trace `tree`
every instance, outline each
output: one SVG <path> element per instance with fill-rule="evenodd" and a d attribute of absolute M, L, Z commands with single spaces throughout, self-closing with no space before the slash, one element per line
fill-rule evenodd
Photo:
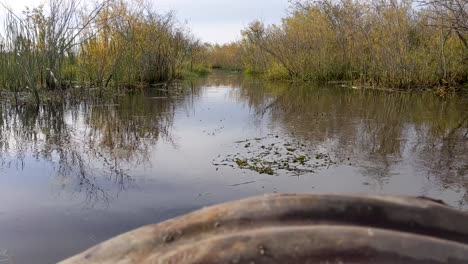
<path fill-rule="evenodd" d="M 423 6 L 429 7 L 430 17 L 436 20 L 441 20 L 445 23 L 442 24 L 444 27 L 454 31 L 467 49 L 468 49 L 468 36 L 467 38 L 468 30 L 468 0 L 419 0 L 418 2 Z"/>

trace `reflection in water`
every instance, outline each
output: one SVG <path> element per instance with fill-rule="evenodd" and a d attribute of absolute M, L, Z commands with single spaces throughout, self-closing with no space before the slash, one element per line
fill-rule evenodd
<path fill-rule="evenodd" d="M 436 98 L 430 93 L 396 93 L 368 90 L 356 90 L 337 87 L 315 88 L 287 84 L 259 82 L 261 83 L 248 83 L 242 87 L 240 98 L 249 102 L 259 115 L 264 115 L 268 110 L 275 123 L 296 136 L 317 144 L 325 145 L 334 154 L 358 164 L 362 174 L 372 178 L 381 185 L 399 169 L 397 167 L 405 163 L 424 168 L 428 176 L 441 188 L 453 188 L 465 193 L 460 205 L 468 203 L 468 119 L 468 100 L 457 98 L 446 100 Z M 264 86 L 261 90 L 251 86 Z"/>
<path fill-rule="evenodd" d="M 130 168 L 141 166 L 150 162 L 150 150 L 160 138 L 170 141 L 170 130 L 173 122 L 174 112 L 173 99 L 159 100 L 156 105 L 151 96 L 146 94 L 136 94 L 127 96 L 97 100 L 93 100 L 92 97 L 86 96 L 78 100 L 73 97 L 68 98 L 63 102 L 52 101 L 37 107 L 26 105 L 13 106 L 6 102 L 2 102 L 0 118 L 0 153 L 2 167 L 23 169 L 25 165 L 25 156 L 29 155 L 38 160 L 52 163 L 57 177 L 56 182 L 60 183 L 62 189 L 85 194 L 86 204 L 91 205 L 97 202 L 108 202 L 109 196 L 100 184 L 100 179 L 106 179 L 114 183 L 118 190 L 122 191 L 131 186 L 133 179 L 128 172 Z M 156 95 L 162 94 L 156 91 Z"/>
<path fill-rule="evenodd" d="M 358 163 L 362 173 L 382 185 L 396 171 L 395 167 L 404 162 L 427 168 L 427 175 L 443 188 L 467 189 L 468 159 L 468 112 L 465 100 L 458 99 L 446 100 L 435 98 L 429 93 L 395 93 L 367 90 L 355 90 L 338 87 L 315 87 L 279 82 L 266 82 L 255 80 L 245 80 L 239 75 L 223 76 L 216 75 L 207 81 L 185 82 L 176 89 L 184 92 L 175 96 L 154 88 L 147 92 L 97 100 L 89 96 L 71 96 L 64 101 L 52 101 L 39 107 L 24 105 L 13 106 L 4 100 L 0 108 L 0 155 L 2 167 L 25 168 L 24 157 L 28 154 L 36 159 L 53 163 L 55 171 L 62 188 L 85 193 L 88 205 L 91 201 L 108 201 L 108 196 L 99 183 L 100 177 L 113 181 L 121 192 L 129 187 L 134 181 L 128 171 L 132 168 L 151 163 L 151 150 L 161 138 L 176 145 L 170 134 L 176 107 L 190 109 L 190 102 L 199 92 L 201 87 L 241 87 L 230 91 L 231 97 L 240 102 L 246 102 L 255 112 L 255 118 L 262 119 L 266 114 L 270 115 L 274 124 L 293 135 L 309 142 L 311 146 L 321 146 L 351 165 Z"/>
<path fill-rule="evenodd" d="M 282 82 L 268 82 L 245 78 L 241 75 L 216 73 L 205 79 L 178 83 L 168 92 L 159 86 L 122 96 L 98 97 L 78 91 L 62 100 L 51 100 L 37 108 L 26 105 L 13 106 L 7 101 L 0 101 L 0 201 L 0 249 L 5 249 L 15 257 L 15 263 L 52 263 L 120 233 L 145 224 L 157 222 L 206 205 L 268 192 L 356 192 L 419 195 L 426 195 L 442 199 L 459 208 L 468 208 L 468 100 L 461 98 L 438 99 L 429 93 L 391 93 L 379 91 L 346 89 L 338 86 L 321 87 Z M 276 176 L 228 167 L 216 168 L 212 160 L 242 153 L 245 144 L 234 143 L 269 136 L 280 146 L 290 142 L 296 142 L 312 153 L 325 153 L 337 163 L 296 177 L 281 172 Z M 249 146 L 248 151 L 259 152 Z"/>
<path fill-rule="evenodd" d="M 148 92 L 97 100 L 89 96 L 71 96 L 63 102 L 53 101 L 38 107 L 27 105 L 12 106 L 4 100 L 0 108 L 0 155 L 2 167 L 25 168 L 24 158 L 28 153 L 36 159 L 53 163 L 61 188 L 85 193 L 87 202 L 108 201 L 108 196 L 99 183 L 100 177 L 113 181 L 121 192 L 129 187 L 134 181 L 128 171 L 132 168 L 151 163 L 151 150 L 160 138 L 176 145 L 170 134 L 176 107 L 190 108 L 190 103 L 203 86 L 212 87 L 241 87 L 230 91 L 232 97 L 241 102 L 247 102 L 250 108 L 255 110 L 255 117 L 261 119 L 267 114 L 271 116 L 273 123 L 293 135 L 309 142 L 311 146 L 322 146 L 345 162 L 352 164 L 358 163 L 362 173 L 373 179 L 381 185 L 394 173 L 395 169 L 403 161 L 427 168 L 427 175 L 443 188 L 468 189 L 468 142 L 468 111 L 465 99 L 440 100 L 429 93 L 392 93 L 368 90 L 355 90 L 338 87 L 315 87 L 279 82 L 266 82 L 255 80 L 244 80 L 241 75 L 221 76 L 216 75 L 207 81 L 186 82 L 178 87 L 183 93 L 176 96 L 165 93 L 159 89 L 153 89 Z"/>

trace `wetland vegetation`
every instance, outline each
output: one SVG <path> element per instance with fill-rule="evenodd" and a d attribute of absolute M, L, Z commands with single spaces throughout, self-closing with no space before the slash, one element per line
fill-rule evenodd
<path fill-rule="evenodd" d="M 176 19 L 173 13 L 158 14 L 149 2 L 113 0 L 102 1 L 90 7 L 80 0 L 50 0 L 44 5 L 24 10 L 22 14 L 16 14 L 6 6 L 5 28 L 0 39 L 0 88 L 4 97 L 11 93 L 16 101 L 26 96 L 33 96 L 35 103 L 39 104 L 45 92 L 78 88 L 107 90 L 113 88 L 134 88 L 163 83 L 180 78 L 186 73 L 196 68 L 198 47 L 199 43 L 190 33 L 187 27 Z"/>
<path fill-rule="evenodd" d="M 140 226 L 157 222 L 212 204 L 260 194 L 277 192 L 356 193 L 426 196 L 442 200 L 455 208 L 468 209 L 468 102 L 466 94 L 468 64 L 466 0 L 441 0 L 412 2 L 403 0 L 337 1 L 290 1 L 288 13 L 279 24 L 268 25 L 256 20 L 244 28 L 239 41 L 226 44 L 202 43 L 173 12 L 163 13 L 146 1 L 105 0 L 90 3 L 77 0 L 47 0 L 44 5 L 16 13 L 6 7 L 4 29 L 0 29 L 0 246 L 0 261 L 19 263 L 53 263 L 116 235 Z"/>
<path fill-rule="evenodd" d="M 392 88 L 408 90 L 418 88 L 433 89 L 443 96 L 449 90 L 466 90 L 468 77 L 468 26 L 467 3 L 463 0 L 448 1 L 444 0 L 428 1 L 393 0 L 359 1 L 342 0 L 338 1 L 328 0 L 320 1 L 296 0 L 291 2 L 288 16 L 284 18 L 280 24 L 267 25 L 259 21 L 252 22 L 242 32 L 242 40 L 221 46 L 214 46 L 209 51 L 208 61 L 212 67 L 235 69 L 243 69 L 246 73 L 259 74 L 268 79 L 327 82 L 332 81 L 346 81 L 353 85 L 384 88 Z"/>
<path fill-rule="evenodd" d="M 375 90 L 357 90 L 335 85 L 318 85 L 271 81 L 246 77 L 240 74 L 215 71 L 205 78 L 173 82 L 169 90 L 156 87 L 101 97 L 98 90 L 74 90 L 68 96 L 42 102 L 40 106 L 5 100 L 0 105 L 0 190 L 2 201 L 0 208 L 0 248 L 8 250 L 17 263 L 48 263 L 55 262 L 118 234 L 143 225 L 160 221 L 211 204 L 263 193 L 282 192 L 327 192 L 423 195 L 441 199 L 453 206 L 466 209 L 468 205 L 468 111 L 466 98 L 454 96 L 441 99 L 430 92 L 398 93 Z M 50 252 L 38 259 L 35 250 Z M 42 243 L 46 236 L 49 243 Z"/>
<path fill-rule="evenodd" d="M 291 0 L 287 15 L 280 24 L 267 25 L 259 21 L 251 22 L 242 32 L 242 40 L 224 45 L 203 43 L 190 32 L 188 25 L 179 22 L 173 12 L 161 13 L 148 1 L 103 0 L 92 5 L 76 0 L 48 0 L 44 5 L 27 8 L 19 15 L 2 4 L 6 15 L 0 39 L 0 89 L 3 97 L 12 96 L 16 101 L 29 97 L 37 104 L 52 91 L 81 87 L 86 89 L 117 90 L 121 88 L 132 89 L 158 84 L 165 84 L 176 79 L 207 74 L 209 68 L 220 68 L 260 75 L 268 79 L 329 82 L 334 81 L 346 81 L 350 87 L 357 86 L 404 89 L 422 88 L 434 90 L 443 97 L 450 91 L 466 90 L 468 77 L 468 28 L 467 3 L 462 0 L 412 1 L 408 0 L 342 1 L 327 0 L 323 1 Z"/>

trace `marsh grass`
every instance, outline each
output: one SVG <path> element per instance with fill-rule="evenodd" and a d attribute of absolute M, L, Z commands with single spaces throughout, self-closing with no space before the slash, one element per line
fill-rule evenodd
<path fill-rule="evenodd" d="M 48 91 L 59 91 L 71 88 L 82 87 L 104 89 L 112 87 L 143 87 L 149 84 L 168 82 L 181 77 L 183 72 L 194 68 L 194 73 L 198 75 L 207 74 L 197 65 L 193 65 L 197 54 L 199 42 L 194 39 L 186 27 L 178 22 L 173 13 L 159 14 L 150 4 L 139 1 L 143 4 L 138 6 L 135 1 L 107 0 L 100 1 L 92 7 L 86 7 L 78 0 L 48 0 L 47 4 L 32 9 L 28 8 L 21 14 L 16 14 L 6 6 L 2 5 L 7 12 L 4 24 L 6 29 L 0 40 L 0 89 L 15 94 L 16 99 L 22 93 L 32 93 L 37 104 L 41 101 L 41 93 Z"/>
<path fill-rule="evenodd" d="M 427 3 L 421 7 L 408 0 L 396 1 L 387 0 L 379 1 L 331 1 L 293 0 L 288 15 L 278 24 L 267 25 L 259 21 L 252 22 L 242 32 L 242 40 L 221 46 L 215 46 L 208 49 L 207 63 L 222 68 L 237 64 L 248 73 L 254 73 L 273 80 L 288 80 L 312 82 L 348 81 L 357 86 L 375 87 L 404 90 L 423 88 L 435 89 L 439 87 L 461 89 L 468 81 L 468 48 L 466 41 L 468 34 L 466 10 L 461 1 L 419 1 Z"/>

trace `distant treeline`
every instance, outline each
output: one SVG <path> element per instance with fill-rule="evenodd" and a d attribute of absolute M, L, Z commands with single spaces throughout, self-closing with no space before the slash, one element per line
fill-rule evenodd
<path fill-rule="evenodd" d="M 266 25 L 256 20 L 242 31 L 242 40 L 224 45 L 203 44 L 191 35 L 190 31 L 170 13 L 162 14 L 157 12 L 143 0 L 102 0 L 93 5 L 86 1 L 74 0 L 48 0 L 45 5 L 24 10 L 20 15 L 3 6 L 7 15 L 4 22 L 4 29 L 0 30 L 0 92 L 8 91 L 15 95 L 32 94 L 39 103 L 42 91 L 58 90 L 76 86 L 97 88 L 132 87 L 165 82 L 184 76 L 206 73 L 208 67 L 243 71 L 258 74 L 270 79 L 285 79 L 307 81 L 347 80 L 364 85 L 408 89 L 416 87 L 459 87 L 468 83 L 468 4 L 466 0 L 422 0 L 416 3 L 409 0 L 292 0 L 288 16 L 278 25 Z"/>
<path fill-rule="evenodd" d="M 196 63 L 200 44 L 183 25 L 178 22 L 172 13 L 160 14 L 154 11 L 150 5 L 138 0 L 108 0 L 99 2 L 92 7 L 79 0 L 48 0 L 47 4 L 24 11 L 18 15 L 3 5 L 7 15 L 4 23 L 5 27 L 0 38 L 0 91 L 8 91 L 18 94 L 24 93 L 33 94 L 36 101 L 40 101 L 41 91 L 65 89 L 71 86 L 81 86 L 103 88 L 121 86 L 130 87 L 165 82 L 180 77 L 186 72 L 191 71 Z"/>
<path fill-rule="evenodd" d="M 364 85 L 408 89 L 419 87 L 459 87 L 468 82 L 468 2 L 464 0 L 424 0 L 417 2 L 406 0 L 328 0 L 322 1 L 298 0 L 291 2 L 288 16 L 278 25 L 266 25 L 259 21 L 253 22 L 242 31 L 242 41 L 221 46 L 209 46 L 206 59 L 208 66 L 242 69 L 249 73 L 256 73 L 270 79 L 287 79 L 307 81 L 323 81 L 342 80 L 351 81 Z"/>

